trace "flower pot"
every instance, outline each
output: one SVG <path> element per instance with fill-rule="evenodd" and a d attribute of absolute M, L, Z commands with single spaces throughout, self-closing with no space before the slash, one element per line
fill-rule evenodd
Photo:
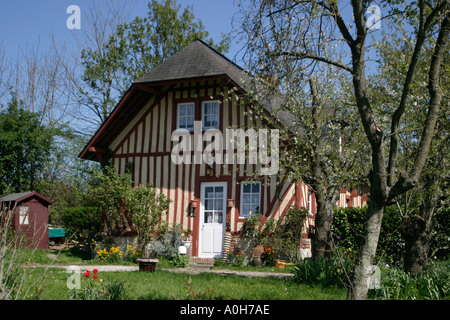
<path fill-rule="evenodd" d="M 259 245 L 256 245 L 253 251 L 253 258 L 261 258 L 261 257 L 264 252 L 264 246 L 261 244 L 257 244 Z"/>
<path fill-rule="evenodd" d="M 257 266 L 262 266 L 263 264 L 262 258 L 258 257 L 254 257 L 253 260 L 254 265 Z"/>
<path fill-rule="evenodd" d="M 146 258 L 140 258 L 136 260 L 139 264 L 139 271 L 150 272 L 154 272 L 156 268 L 156 264 L 160 261 L 158 259 Z"/>

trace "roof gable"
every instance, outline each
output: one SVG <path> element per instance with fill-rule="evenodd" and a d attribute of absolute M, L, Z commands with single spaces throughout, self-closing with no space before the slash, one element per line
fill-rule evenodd
<path fill-rule="evenodd" d="M 100 127 L 79 155 L 79 158 L 92 160 L 102 162 L 101 155 L 116 135 L 124 129 L 126 125 L 153 96 L 159 96 L 164 85 L 176 82 L 219 77 L 224 77 L 230 84 L 246 91 L 251 82 L 251 77 L 241 68 L 201 40 L 195 40 L 162 63 L 151 70 L 135 81 L 105 121 Z"/>
<path fill-rule="evenodd" d="M 148 72 L 138 79 L 133 83 L 151 83 L 178 80 L 219 76 L 226 75 L 238 85 L 243 88 L 250 82 L 250 78 L 241 68 L 211 47 L 206 44 L 202 41 L 197 39 L 176 53 L 165 61 Z"/>

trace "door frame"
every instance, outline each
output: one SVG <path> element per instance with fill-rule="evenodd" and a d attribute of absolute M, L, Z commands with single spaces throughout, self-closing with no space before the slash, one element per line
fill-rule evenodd
<path fill-rule="evenodd" d="M 223 213 L 221 239 L 221 248 L 223 248 L 223 239 L 226 228 L 227 207 L 226 205 L 227 199 L 228 185 L 228 181 L 216 181 L 212 182 L 200 182 L 200 205 L 199 224 L 199 228 L 198 251 L 198 256 L 206 258 L 223 258 L 223 252 L 218 256 L 203 255 L 202 249 L 203 231 L 204 218 L 205 190 L 207 186 L 224 186 L 223 195 L 223 210 L 222 208 Z"/>

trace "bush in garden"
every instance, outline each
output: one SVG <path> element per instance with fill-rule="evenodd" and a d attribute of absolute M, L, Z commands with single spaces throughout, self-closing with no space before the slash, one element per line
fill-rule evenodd
<path fill-rule="evenodd" d="M 121 250 L 117 247 L 114 245 L 108 248 L 103 248 L 103 249 L 97 244 L 96 243 L 95 251 L 97 255 L 96 259 L 106 261 L 110 263 L 116 263 L 121 261 L 122 259 L 123 254 Z"/>
<path fill-rule="evenodd" d="M 87 240 L 89 233 L 96 233 L 100 231 L 101 223 L 101 213 L 98 207 L 70 207 L 62 210 L 61 213 L 61 220 L 64 226 L 65 231 L 67 231 L 69 235 L 73 236 L 75 240 Z"/>
<path fill-rule="evenodd" d="M 263 259 L 265 267 L 266 266 L 275 266 L 275 251 L 272 246 L 268 245 L 264 245 L 264 251 L 261 258 Z"/>
<path fill-rule="evenodd" d="M 133 247 L 132 245 L 128 245 L 127 247 L 126 260 L 132 262 L 136 262 L 137 259 L 142 257 L 142 249 Z"/>
<path fill-rule="evenodd" d="M 381 288 L 376 290 L 369 290 L 369 298 L 377 299 L 400 300 L 446 300 L 450 299 L 450 260 L 445 261 L 432 261 L 419 275 L 415 275 L 404 272 L 401 268 L 385 266 L 381 268 Z"/>
<path fill-rule="evenodd" d="M 186 268 L 189 266 L 190 262 L 190 257 L 188 256 L 183 255 L 176 253 L 178 254 L 173 255 L 171 261 L 174 266 L 180 268 Z"/>
<path fill-rule="evenodd" d="M 108 236 L 112 236 L 117 235 L 133 226 L 133 230 L 137 232 L 139 244 L 142 246 L 146 245 L 150 239 L 164 231 L 164 224 L 161 224 L 161 218 L 167 211 L 170 200 L 163 193 L 158 193 L 156 189 L 151 185 L 145 186 L 141 185 L 134 187 L 131 177 L 127 174 L 123 175 L 118 174 L 113 167 L 105 167 L 102 172 L 94 172 L 94 175 L 96 183 L 91 187 L 90 194 L 93 202 L 98 204 L 105 226 L 105 231 Z"/>
<path fill-rule="evenodd" d="M 175 226 L 172 230 L 167 232 L 159 239 L 154 239 L 150 246 L 150 257 L 159 258 L 163 257 L 171 260 L 178 252 L 178 247 L 182 245 L 183 243 L 182 231 L 180 226 Z"/>
<path fill-rule="evenodd" d="M 246 254 L 240 251 L 238 247 L 234 248 L 236 249 L 229 248 L 226 252 L 225 254 L 226 258 L 226 262 L 223 263 L 234 267 L 238 267 L 243 266 L 247 256 Z"/>
<path fill-rule="evenodd" d="M 324 258 L 319 260 L 315 260 L 310 258 L 298 261 L 294 268 L 294 281 L 297 283 L 301 283 L 313 285 L 320 285 L 324 287 L 336 286 L 337 287 L 343 287 L 348 285 L 351 278 L 352 270 L 353 266 L 347 262 L 345 262 L 350 260 L 341 259 L 336 257 L 330 260 Z"/>

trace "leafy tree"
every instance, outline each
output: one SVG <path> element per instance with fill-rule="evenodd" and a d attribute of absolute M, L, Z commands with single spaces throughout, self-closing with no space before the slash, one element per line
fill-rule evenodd
<path fill-rule="evenodd" d="M 160 232 L 161 216 L 167 211 L 170 200 L 163 194 L 156 191 L 156 189 L 150 186 L 146 187 L 142 186 L 134 187 L 126 200 L 126 210 L 130 213 L 133 226 L 134 229 L 137 233 L 138 240 L 141 245 L 146 245 L 150 239 Z"/>
<path fill-rule="evenodd" d="M 161 223 L 161 216 L 167 212 L 170 200 L 164 195 L 159 193 L 151 186 L 146 187 L 142 186 L 134 187 L 131 178 L 128 174 L 120 175 L 111 167 L 105 167 L 103 172 L 95 172 L 95 177 L 96 181 L 90 191 L 92 202 L 98 206 L 102 215 L 103 225 L 103 231 L 111 236 L 115 236 L 127 231 L 136 232 L 141 246 L 147 245 L 148 240 L 156 234 L 165 230 L 166 226 Z"/>
<path fill-rule="evenodd" d="M 86 97 L 84 104 L 94 104 L 89 107 L 96 114 L 99 123 L 103 123 L 107 116 L 135 79 L 147 72 L 153 67 L 159 64 L 197 38 L 205 41 L 214 46 L 213 39 L 208 38 L 209 34 L 204 28 L 202 22 L 194 17 L 192 7 L 187 7 L 182 10 L 175 0 L 166 0 L 160 1 L 152 0 L 148 5 L 149 10 L 146 17 L 137 17 L 129 23 L 119 24 L 115 32 L 100 47 L 84 49 L 81 54 L 82 64 L 84 68 L 83 79 L 87 90 L 83 90 L 82 95 Z M 220 51 L 227 51 L 229 39 L 225 37 L 220 44 L 215 46 Z"/>
<path fill-rule="evenodd" d="M 347 207 L 349 208 L 336 208 L 335 211 L 333 226 L 333 239 L 335 247 L 339 253 L 344 255 L 348 259 L 354 259 L 359 250 L 364 233 L 364 226 L 367 208 Z M 377 256 L 384 262 L 393 265 L 401 265 L 403 262 L 403 256 L 405 244 L 401 233 L 402 221 L 396 205 L 386 207 L 386 208 L 380 235 L 379 244 L 377 250 Z"/>
<path fill-rule="evenodd" d="M 388 19 L 401 20 L 411 28 L 411 38 L 414 43 L 414 48 L 410 58 L 405 65 L 405 73 L 399 89 L 402 93 L 400 101 L 392 100 L 391 111 L 385 115 L 389 124 L 387 133 L 379 126 L 380 120 L 377 116 L 368 86 L 368 75 L 367 56 L 370 51 L 369 37 L 374 31 L 367 16 L 369 1 L 353 0 L 349 4 L 336 1 L 275 1 L 255 0 L 250 3 L 248 13 L 245 18 L 245 23 L 251 31 L 249 42 L 263 48 L 262 54 L 276 62 L 284 60 L 289 61 L 298 68 L 311 69 L 318 63 L 323 63 L 342 69 L 351 81 L 356 108 L 371 152 L 371 167 L 368 177 L 370 184 L 370 198 L 366 218 L 363 243 L 360 249 L 349 294 L 350 299 L 365 299 L 368 291 L 368 279 L 370 275 L 370 267 L 374 262 L 385 207 L 398 196 L 416 187 L 422 174 L 429 152 L 443 96 L 440 80 L 444 54 L 446 50 L 450 31 L 450 10 L 448 1 L 420 1 L 408 3 L 387 1 L 382 3 L 385 23 Z M 400 150 L 399 141 L 400 124 L 403 119 L 423 50 L 431 43 L 432 56 L 429 62 L 427 85 L 428 96 L 423 113 L 425 120 L 419 131 L 417 152 L 413 156 L 413 165 L 402 172 L 399 168 L 398 158 Z M 397 36 L 394 29 L 390 37 Z"/>
<path fill-rule="evenodd" d="M 445 182 L 448 178 L 449 143 L 448 102 L 450 69 L 447 62 L 450 57 L 447 49 L 443 57 L 444 61 L 440 79 L 443 95 L 429 154 L 426 164 L 418 181 L 418 187 L 401 194 L 395 198 L 398 208 L 397 213 L 403 221 L 401 228 L 405 244 L 404 259 L 405 271 L 418 274 L 427 263 L 435 235 L 434 228 L 437 213 L 446 206 L 447 199 Z M 411 59 L 414 49 L 413 42 L 410 34 L 399 25 L 399 32 L 403 36 L 391 41 L 384 41 L 389 36 L 383 32 L 384 36 L 381 41 L 376 42 L 376 47 L 380 57 L 381 64 L 379 68 L 380 71 L 369 84 L 374 103 L 374 107 L 381 120 L 389 112 L 393 101 L 400 102 L 402 97 L 401 85 L 407 69 L 407 61 Z M 403 175 L 410 168 L 414 165 L 414 158 L 410 156 L 418 153 L 421 130 L 426 120 L 424 109 L 427 105 L 429 98 L 426 86 L 434 40 L 423 47 L 415 78 L 412 81 L 403 121 L 399 122 L 398 139 L 399 148 L 398 153 L 397 166 Z M 384 130 L 388 130 L 389 123 L 379 122 Z"/>
<path fill-rule="evenodd" d="M 39 114 L 27 111 L 19 100 L 13 95 L 13 96 L 7 107 L 0 111 L 0 194 L 34 190 L 41 179 L 47 163 L 53 149 L 53 143 L 56 136 L 57 130 L 46 126 L 41 123 Z"/>
<path fill-rule="evenodd" d="M 315 233 L 313 238 L 312 255 L 314 259 L 331 258 L 332 248 L 331 230 L 334 211 L 341 189 L 344 185 L 353 186 L 365 181 L 365 177 L 359 172 L 364 172 L 364 163 L 368 158 L 358 118 L 353 116 L 350 106 L 353 102 L 349 96 L 346 78 L 341 78 L 337 69 L 317 66 L 313 73 L 306 73 L 287 62 L 267 60 L 259 47 L 247 56 L 250 69 L 257 74 L 254 91 L 250 93 L 250 97 L 263 103 L 275 99 L 272 103 L 256 106 L 255 115 L 279 130 L 281 136 L 290 137 L 283 143 L 283 156 L 280 160 L 280 170 L 286 178 L 294 180 L 300 179 L 309 185 L 314 193 L 317 205 L 317 212 L 315 218 Z M 271 108 L 271 113 L 267 113 L 267 105 Z"/>

